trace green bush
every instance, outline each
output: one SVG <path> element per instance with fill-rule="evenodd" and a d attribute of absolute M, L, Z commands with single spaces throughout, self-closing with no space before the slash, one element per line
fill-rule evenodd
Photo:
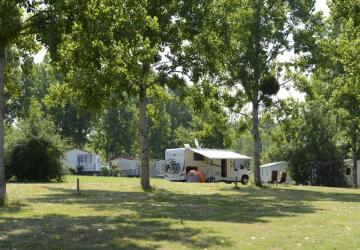
<path fill-rule="evenodd" d="M 60 181 L 67 172 L 61 161 L 65 147 L 65 143 L 57 133 L 54 124 L 50 120 L 46 119 L 41 110 L 41 105 L 34 100 L 31 105 L 29 116 L 25 119 L 19 120 L 16 126 L 8 127 L 5 134 L 5 174 L 7 179 L 13 179 L 20 181 L 48 181 L 55 180 Z"/>
<path fill-rule="evenodd" d="M 83 172 L 84 168 L 85 167 L 81 165 L 77 165 L 76 168 L 76 172 L 77 174 L 81 174 Z"/>
<path fill-rule="evenodd" d="M 106 167 L 101 167 L 100 170 L 100 174 L 103 176 L 110 176 L 110 170 Z"/>
<path fill-rule="evenodd" d="M 9 151 L 6 158 L 6 174 L 7 178 L 15 177 L 19 181 L 42 181 L 61 180 L 64 173 L 60 158 L 61 160 L 62 153 L 52 142 L 43 138 L 29 138 L 17 142 L 15 146 L 11 149 Z"/>
<path fill-rule="evenodd" d="M 121 176 L 120 175 L 120 167 L 116 164 L 112 164 L 111 169 L 111 175 L 115 177 Z"/>
<path fill-rule="evenodd" d="M 76 174 L 76 172 L 73 168 L 69 168 L 69 173 L 67 174 L 74 175 Z"/>

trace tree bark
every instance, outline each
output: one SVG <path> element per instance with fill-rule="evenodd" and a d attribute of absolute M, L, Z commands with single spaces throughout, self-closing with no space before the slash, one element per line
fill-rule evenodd
<path fill-rule="evenodd" d="M 0 206 L 1 206 L 5 204 L 6 190 L 5 167 L 4 162 L 4 93 L 5 71 L 5 62 L 6 64 L 5 57 L 5 49 L 0 48 Z"/>
<path fill-rule="evenodd" d="M 141 162 L 141 167 L 140 171 L 141 185 L 144 190 L 151 190 L 150 181 L 149 160 L 148 153 L 147 136 L 148 138 L 147 129 L 147 118 L 146 114 L 147 100 L 147 86 L 145 81 L 149 72 L 150 67 L 147 65 L 143 65 L 143 81 L 140 85 L 139 94 L 139 134 L 140 140 Z"/>
<path fill-rule="evenodd" d="M 358 188 L 358 183 L 357 178 L 358 180 L 357 173 L 357 126 L 356 122 L 353 122 L 352 127 L 352 133 L 351 137 L 352 141 L 352 155 L 353 165 L 352 172 L 353 186 L 354 188 Z"/>
<path fill-rule="evenodd" d="M 260 80 L 261 72 L 260 63 L 261 41 L 261 14 L 262 2 L 263 1 L 259 0 L 254 1 L 255 15 L 255 24 L 253 37 L 254 41 L 253 70 L 254 68 L 254 84 L 252 92 L 252 101 L 253 109 L 252 113 L 253 125 L 253 131 L 254 153 L 254 181 L 256 186 L 262 186 L 260 173 L 260 169 L 261 161 L 260 163 L 261 155 L 261 140 L 259 130 L 259 96 Z"/>
<path fill-rule="evenodd" d="M 260 169 L 261 161 L 260 163 L 261 153 L 261 140 L 259 130 L 259 125 L 258 106 L 258 102 L 254 100 L 253 103 L 253 110 L 252 114 L 253 124 L 253 133 L 254 153 L 254 181 L 256 186 L 260 186 L 262 185 L 261 180 Z"/>

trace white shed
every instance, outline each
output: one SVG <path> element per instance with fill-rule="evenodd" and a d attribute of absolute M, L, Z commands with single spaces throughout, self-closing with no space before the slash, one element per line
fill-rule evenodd
<path fill-rule="evenodd" d="M 140 176 L 140 161 L 134 158 L 130 157 L 125 157 L 121 156 L 111 160 L 111 163 L 116 165 L 119 167 L 120 171 L 120 176 Z"/>
<path fill-rule="evenodd" d="M 345 169 L 345 175 L 347 183 L 347 184 L 351 186 L 353 184 L 352 177 L 352 171 L 353 163 L 352 159 L 346 159 L 345 161 L 344 159 Z M 357 163 L 357 181 L 359 185 L 360 183 L 360 160 L 358 160 Z"/>
<path fill-rule="evenodd" d="M 101 166 L 100 157 L 96 154 L 88 151 L 77 149 L 72 149 L 65 152 L 63 162 L 76 172 L 78 172 L 82 167 L 82 173 L 93 174 L 99 174 L 100 172 L 100 164 Z"/>
<path fill-rule="evenodd" d="M 287 169 L 288 162 L 282 161 L 281 162 L 277 162 L 265 164 L 260 166 L 260 170 L 261 180 L 262 182 L 267 183 L 271 181 L 271 175 L 272 171 L 285 172 L 287 172 Z M 289 175 L 289 173 L 287 173 L 286 182 L 287 183 L 291 183 L 293 182 Z"/>

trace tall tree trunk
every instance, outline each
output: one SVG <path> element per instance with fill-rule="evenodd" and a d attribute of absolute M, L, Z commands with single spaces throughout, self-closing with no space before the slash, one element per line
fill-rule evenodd
<path fill-rule="evenodd" d="M 255 9 L 255 24 L 253 37 L 254 45 L 253 65 L 254 73 L 254 83 L 252 96 L 253 112 L 252 110 L 253 131 L 254 153 L 254 181 L 256 186 L 260 186 L 262 185 L 261 181 L 260 170 L 261 161 L 260 163 L 261 155 L 261 140 L 259 130 L 259 94 L 260 82 L 261 70 L 260 66 L 261 38 L 261 10 L 263 5 L 262 0 L 255 0 L 253 4 Z"/>
<path fill-rule="evenodd" d="M 354 121 L 352 125 L 352 133 L 351 137 L 352 141 L 352 155 L 353 165 L 352 172 L 353 186 L 354 188 L 358 188 L 358 184 L 357 169 L 357 125 L 355 121 Z"/>
<path fill-rule="evenodd" d="M 149 65 L 143 65 L 143 81 L 140 86 L 139 93 L 139 134 L 140 140 L 141 162 L 141 169 L 140 173 L 141 183 L 143 190 L 151 190 L 150 181 L 149 160 L 148 153 L 147 136 L 148 138 L 147 129 L 147 119 L 146 115 L 147 99 L 147 88 L 146 79 L 150 69 Z"/>
<path fill-rule="evenodd" d="M 256 186 L 260 186 L 262 185 L 261 180 L 260 169 L 261 161 L 260 163 L 261 153 L 261 140 L 259 130 L 259 117 L 258 113 L 259 109 L 257 100 L 253 100 L 253 110 L 252 114 L 253 124 L 253 133 L 254 153 L 254 181 Z"/>
<path fill-rule="evenodd" d="M 0 206 L 4 205 L 5 201 L 6 193 L 6 182 L 5 175 L 4 156 L 4 93 L 5 71 L 5 62 L 6 64 L 5 57 L 5 49 L 0 48 Z"/>

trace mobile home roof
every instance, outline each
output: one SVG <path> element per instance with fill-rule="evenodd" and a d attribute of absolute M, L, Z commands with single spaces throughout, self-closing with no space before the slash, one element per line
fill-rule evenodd
<path fill-rule="evenodd" d="M 242 155 L 239 154 L 231 151 L 226 150 L 212 149 L 196 149 L 192 148 L 188 150 L 190 150 L 194 152 L 202 155 L 208 158 L 209 159 L 251 159 L 250 157 Z"/>
<path fill-rule="evenodd" d="M 282 161 L 280 162 L 276 162 L 265 164 L 260 166 L 261 168 L 266 167 L 270 167 L 274 166 L 283 165 L 287 163 L 288 162 Z"/>

